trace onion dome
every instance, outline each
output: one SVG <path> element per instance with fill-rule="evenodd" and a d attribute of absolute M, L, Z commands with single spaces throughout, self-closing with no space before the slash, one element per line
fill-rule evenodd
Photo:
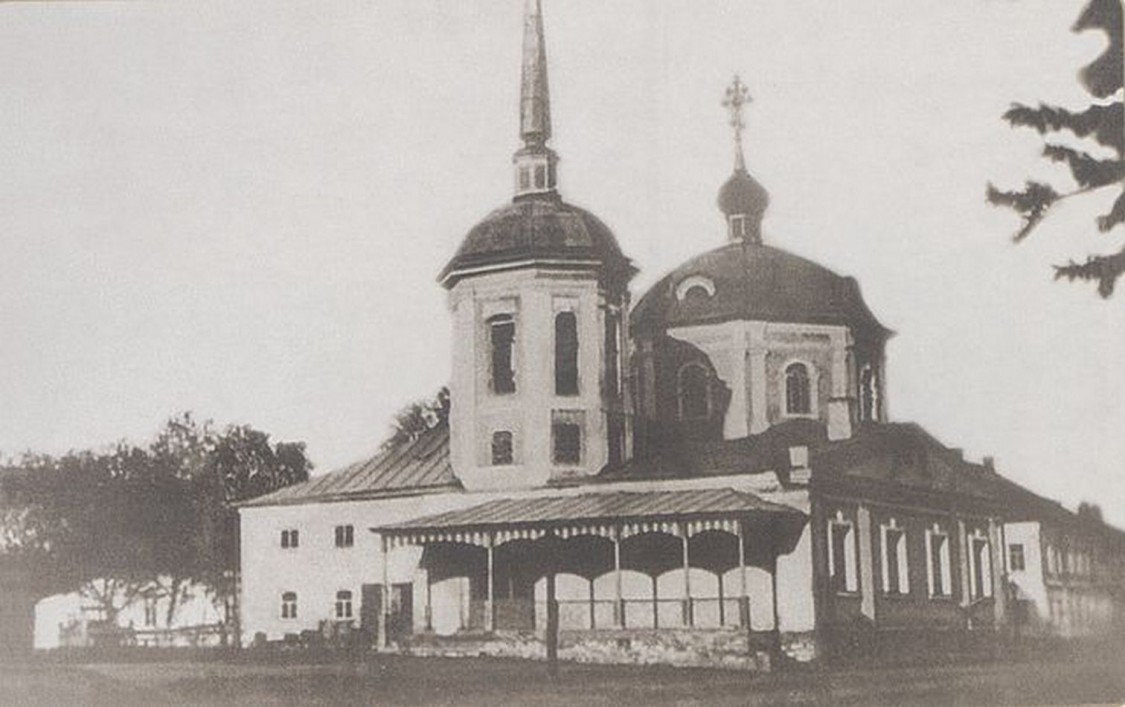
<path fill-rule="evenodd" d="M 638 302 L 631 315 L 631 325 L 635 333 L 658 334 L 670 328 L 738 320 L 837 325 L 849 326 L 856 337 L 885 339 L 892 333 L 880 324 L 866 305 L 854 278 L 841 276 L 809 260 L 770 246 L 730 243 L 689 260 L 656 283 Z"/>
<path fill-rule="evenodd" d="M 730 225 L 729 231 L 732 240 L 746 240 L 756 243 L 761 243 L 761 223 L 769 203 L 769 195 L 766 189 L 743 168 L 736 170 L 720 189 L 718 199 L 718 206 Z M 738 223 L 741 218 L 745 223 Z M 734 228 L 741 225 L 744 228 Z"/>

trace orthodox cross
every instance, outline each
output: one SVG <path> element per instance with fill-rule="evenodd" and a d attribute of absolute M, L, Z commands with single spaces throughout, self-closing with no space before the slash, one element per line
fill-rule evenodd
<path fill-rule="evenodd" d="M 736 168 L 744 169 L 741 135 L 745 125 L 743 119 L 743 106 L 752 101 L 747 88 L 741 81 L 739 76 L 735 75 L 732 83 L 726 90 L 722 105 L 728 109 L 730 116 L 729 124 L 734 130 L 736 153 Z"/>

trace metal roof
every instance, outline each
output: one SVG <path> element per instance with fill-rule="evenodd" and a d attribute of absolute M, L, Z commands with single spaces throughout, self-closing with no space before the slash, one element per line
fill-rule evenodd
<path fill-rule="evenodd" d="M 411 520 L 374 529 L 385 531 L 453 528 L 458 527 L 494 527 L 518 525 L 546 525 L 562 522 L 571 523 L 581 521 L 655 519 L 761 513 L 794 515 L 803 517 L 803 513 L 793 508 L 764 500 L 755 495 L 727 488 L 660 492 L 631 492 L 587 493 L 578 495 L 494 500 L 474 507 Z"/>
<path fill-rule="evenodd" d="M 330 473 L 312 478 L 305 482 L 284 488 L 240 504 L 246 507 L 362 499 L 413 492 L 459 487 L 450 464 L 448 427 L 440 427 L 425 432 L 413 441 L 382 452 L 369 459 Z"/>

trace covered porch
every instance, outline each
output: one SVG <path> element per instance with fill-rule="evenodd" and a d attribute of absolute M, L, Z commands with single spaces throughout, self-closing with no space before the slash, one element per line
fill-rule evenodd
<path fill-rule="evenodd" d="M 642 632 L 726 630 L 777 638 L 777 556 L 791 552 L 801 536 L 807 517 L 800 511 L 730 488 L 680 491 L 610 492 L 494 500 L 474 507 L 371 529 L 381 536 L 384 585 L 389 587 L 388 560 L 397 547 L 422 547 L 419 628 L 426 634 L 434 634 L 434 587 L 455 582 L 461 587 L 456 632 L 466 635 L 514 633 L 544 636 L 549 654 L 558 643 L 558 631 L 623 636 Z M 392 621 L 385 610 L 376 637 L 382 648 L 391 640 L 383 627 Z"/>

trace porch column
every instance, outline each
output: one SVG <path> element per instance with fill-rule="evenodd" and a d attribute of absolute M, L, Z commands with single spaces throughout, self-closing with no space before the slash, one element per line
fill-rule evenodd
<path fill-rule="evenodd" d="M 380 650 L 388 648 L 388 638 L 387 625 L 390 615 L 390 597 L 389 568 L 389 549 L 386 535 L 380 535 L 382 586 L 381 597 L 379 610 L 380 616 L 377 629 L 377 643 Z"/>
<path fill-rule="evenodd" d="M 425 572 L 425 580 L 426 584 L 425 591 L 425 628 L 426 632 L 433 632 L 432 590 L 432 584 L 431 573 L 428 568 Z"/>
<path fill-rule="evenodd" d="M 652 606 L 653 610 L 653 617 L 654 629 L 659 628 L 659 613 L 658 590 L 657 575 L 650 575 L 651 585 L 653 598 L 653 602 Z"/>
<path fill-rule="evenodd" d="M 485 609 L 485 615 L 486 629 L 489 633 L 495 631 L 494 577 L 494 535 L 490 533 L 487 538 L 487 597 Z"/>
<path fill-rule="evenodd" d="M 625 608 L 622 596 L 621 550 L 621 532 L 620 528 L 616 528 L 613 535 L 614 549 L 614 585 L 615 591 L 614 616 L 615 626 L 618 628 L 625 628 Z"/>
<path fill-rule="evenodd" d="M 683 614 L 683 622 L 684 626 L 689 628 L 693 626 L 693 618 L 690 576 L 689 549 L 689 539 L 685 529 L 681 526 L 682 553 L 684 576 L 684 598 L 682 606 Z"/>
<path fill-rule="evenodd" d="M 737 526 L 739 581 L 739 611 L 740 623 L 748 632 L 752 631 L 750 608 L 747 583 L 747 571 L 745 561 L 745 542 L 744 523 L 740 520 Z"/>
<path fill-rule="evenodd" d="M 770 578 L 771 583 L 773 624 L 773 639 L 774 649 L 779 655 L 781 651 L 781 644 L 779 614 L 778 597 L 777 568 L 777 557 L 776 548 L 771 547 Z"/>
<path fill-rule="evenodd" d="M 995 626 L 998 630 L 1004 626 L 1006 619 L 1007 584 L 1006 579 L 1006 549 L 1002 533 L 1002 526 L 996 523 L 995 519 L 989 517 L 988 533 L 990 549 L 991 581 Z"/>
<path fill-rule="evenodd" d="M 594 578 L 588 578 L 589 615 L 590 627 L 591 630 L 596 628 L 596 612 L 595 589 Z"/>
<path fill-rule="evenodd" d="M 725 626 L 725 617 L 723 577 L 723 572 L 715 572 L 718 580 L 717 586 L 718 590 L 718 616 L 719 626 L 721 627 Z"/>

